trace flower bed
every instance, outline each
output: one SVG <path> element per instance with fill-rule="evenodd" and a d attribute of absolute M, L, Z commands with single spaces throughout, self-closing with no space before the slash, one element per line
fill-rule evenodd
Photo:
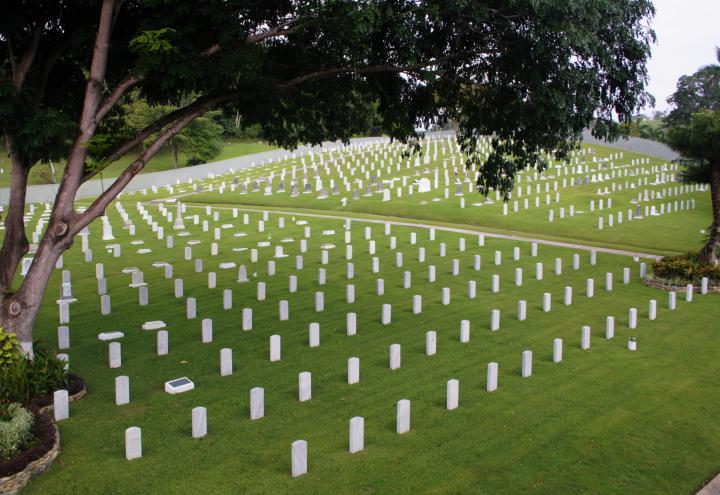
<path fill-rule="evenodd" d="M 16 494 L 29 482 L 32 477 L 45 471 L 52 463 L 59 453 L 59 430 L 49 415 L 40 413 L 39 410 L 34 410 L 34 422 L 32 431 L 35 441 L 32 446 L 26 449 L 11 459 L 7 460 L 0 460 L 0 494 Z"/>
<path fill-rule="evenodd" d="M 665 282 L 669 285 L 679 285 L 690 284 L 699 285 L 703 278 L 708 278 L 710 285 L 716 287 L 720 284 L 720 266 L 714 265 L 702 264 L 695 253 L 687 253 L 689 254 L 674 256 L 667 256 L 652 263 L 652 269 L 655 277 Z"/>
<path fill-rule="evenodd" d="M 70 373 L 68 376 L 68 381 L 67 388 L 70 402 L 80 399 L 87 393 L 84 382 L 80 376 Z M 51 393 L 43 396 L 34 398 L 30 400 L 30 407 L 37 408 L 42 413 L 51 413 L 53 409 L 54 395 L 55 394 Z"/>

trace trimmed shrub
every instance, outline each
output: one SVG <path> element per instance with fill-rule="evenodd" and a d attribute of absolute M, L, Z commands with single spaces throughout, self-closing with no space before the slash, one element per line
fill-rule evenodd
<path fill-rule="evenodd" d="M 703 277 L 707 277 L 712 285 L 720 284 L 720 265 L 716 266 L 701 263 L 696 253 L 690 253 L 683 255 L 671 256 L 667 256 L 657 261 L 653 262 L 652 267 L 655 277 L 671 282 L 686 283 L 699 283 Z"/>
<path fill-rule="evenodd" d="M 18 403 L 12 403 L 1 409 L 0 410 L 0 458 L 4 459 L 8 459 L 12 457 L 25 446 L 31 440 L 32 436 L 33 415 Z"/>
<path fill-rule="evenodd" d="M 46 453 L 52 449 L 55 444 L 56 438 L 55 434 L 56 430 L 54 422 L 51 416 L 46 414 L 39 414 L 36 410 L 32 410 L 34 417 L 33 425 L 31 431 L 32 438 L 28 446 L 10 459 L 4 459 L 0 456 L 0 478 L 12 475 L 23 470 L 30 463 L 43 457 Z"/>
<path fill-rule="evenodd" d="M 36 345 L 33 360 L 23 357 L 7 366 L 0 367 L 0 381 L 3 385 L 0 389 L 0 403 L 18 402 L 26 405 L 32 399 L 67 387 L 68 379 L 67 373 L 64 369 L 65 363 L 59 360 L 40 346 Z"/>
<path fill-rule="evenodd" d="M 0 368 L 12 365 L 22 359 L 22 355 L 19 342 L 14 333 L 7 332 L 4 328 L 0 326 Z"/>

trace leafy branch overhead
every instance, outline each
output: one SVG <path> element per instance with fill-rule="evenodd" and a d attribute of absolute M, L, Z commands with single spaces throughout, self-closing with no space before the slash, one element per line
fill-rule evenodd
<path fill-rule="evenodd" d="M 621 131 L 619 126 L 650 99 L 644 90 L 647 79 L 646 62 L 654 35 L 648 24 L 654 12 L 650 0 L 473 1 L 449 0 L 290 1 L 204 0 L 94 0 L 71 2 L 10 0 L 4 3 L 0 26 L 0 121 L 12 162 L 13 182 L 0 261 L 0 288 L 9 291 L 20 259 L 28 250 L 22 213 L 28 169 L 40 160 L 66 161 L 48 227 L 28 274 L 18 292 L 8 292 L 0 309 L 0 319 L 27 341 L 53 262 L 72 242 L 73 236 L 104 212 L 108 205 L 162 147 L 179 141 L 184 130 L 207 138 L 208 126 L 199 133 L 197 119 L 213 109 L 242 118 L 243 124 L 260 128 L 260 137 L 283 147 L 340 139 L 345 141 L 364 128 L 371 113 L 377 113 L 378 130 L 398 140 L 416 139 L 423 128 L 454 122 L 471 167 L 479 169 L 479 187 L 510 191 L 516 171 L 528 164 L 542 167 L 539 157 L 546 149 L 563 155 L 591 121 L 597 136 L 614 137 Z M 105 166 L 138 149 L 140 153 L 83 213 L 73 207 L 79 186 Z M 173 107 L 138 129 L 123 116 L 133 91 L 152 108 Z M 477 150 L 477 136 L 492 135 L 493 149 Z"/>

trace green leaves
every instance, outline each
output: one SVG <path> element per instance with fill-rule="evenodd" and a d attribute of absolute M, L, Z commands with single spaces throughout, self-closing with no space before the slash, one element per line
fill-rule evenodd
<path fill-rule="evenodd" d="M 10 366 L 22 359 L 19 341 L 17 339 L 15 334 L 7 332 L 0 326 L 0 368 L 5 368 Z"/>
<path fill-rule="evenodd" d="M 165 27 L 155 30 L 147 30 L 143 31 L 136 37 L 130 40 L 129 45 L 130 50 L 136 52 L 158 52 L 162 53 L 169 52 L 175 52 L 179 50 L 170 40 L 176 32 L 175 29 Z"/>
<path fill-rule="evenodd" d="M 470 166 L 480 172 L 480 187 L 510 192 L 516 170 L 527 165 L 542 167 L 546 151 L 562 157 L 592 121 L 596 137 L 616 137 L 621 131 L 617 119 L 624 122 L 650 99 L 644 88 L 647 77 L 646 62 L 654 35 L 648 26 L 654 11 L 650 0 L 562 0 L 548 1 L 484 0 L 316 1 L 156 0 L 123 3 L 114 27 L 104 88 L 106 96 L 129 74 L 142 74 L 137 96 L 151 109 L 182 108 L 190 95 L 197 99 L 232 94 L 223 111 L 241 115 L 244 125 L 259 128 L 261 137 L 284 147 L 339 139 L 344 140 L 367 128 L 371 119 L 377 131 L 401 140 L 416 139 L 422 130 L 455 122 Z M 49 126 L 51 133 L 39 129 L 35 116 L 50 115 L 59 123 L 64 115 L 78 122 L 100 8 L 65 1 L 54 8 L 52 22 L 40 11 L 29 14 L 21 9 L 6 9 L 12 18 L 0 24 L 0 56 L 7 57 L 6 39 L 26 47 L 32 26 L 54 26 L 44 33 L 36 66 L 29 73 L 27 93 L 20 95 L 0 87 L 0 121 L 5 129 L 20 130 L 29 154 L 50 156 L 73 141 L 78 129 L 63 125 Z M 92 165 L 99 165 L 112 146 L 140 128 L 126 109 L 119 105 L 107 116 L 99 131 L 105 135 L 91 141 Z M 495 147 L 483 156 L 475 154 L 473 143 L 480 135 L 493 135 Z M 49 61 L 48 84 L 43 85 L 43 66 Z M 56 59 L 46 48 L 53 46 L 61 50 Z M 204 160 L 192 151 L 192 161 Z"/>
<path fill-rule="evenodd" d="M 701 68 L 692 75 L 684 75 L 678 81 L 676 91 L 668 100 L 674 107 L 665 120 L 668 126 L 667 143 L 684 157 L 687 171 L 684 175 L 685 179 L 691 181 L 709 182 L 712 167 L 720 167 L 720 65 L 712 65 Z"/>

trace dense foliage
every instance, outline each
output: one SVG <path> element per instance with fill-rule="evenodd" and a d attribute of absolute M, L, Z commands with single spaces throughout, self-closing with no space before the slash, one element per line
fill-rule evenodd
<path fill-rule="evenodd" d="M 179 106 L 190 96 L 228 95 L 223 107 L 230 116 L 239 113 L 246 126 L 259 125 L 263 137 L 283 146 L 349 137 L 367 127 L 368 101 L 376 101 L 381 131 L 399 139 L 413 136 L 418 125 L 428 128 L 439 120 L 456 119 L 469 151 L 475 135 L 495 135 L 495 148 L 482 171 L 485 186 L 509 187 L 515 166 L 537 161 L 540 149 L 567 148 L 566 139 L 573 141 L 592 119 L 597 119 L 596 133 L 611 136 L 619 132 L 612 113 L 625 120 L 647 100 L 645 63 L 653 36 L 648 26 L 653 9 L 650 1 L 638 0 L 536 2 L 438 1 L 424 2 L 270 1 L 264 2 L 175 0 L 171 1 L 126 1 L 118 7 L 105 83 L 109 89 L 131 74 L 144 78 L 136 86 L 149 103 Z M 31 164 L 38 159 L 62 159 L 75 136 L 75 119 L 80 109 L 99 8 L 98 1 L 41 2 L 32 7 L 19 0 L 5 6 L 0 41 L 5 70 L 10 72 L 8 53 L 29 45 L 38 26 L 42 26 L 35 71 L 27 74 L 22 92 L 14 91 L 9 76 L 0 83 L 0 120 L 5 128 L 22 137 L 16 145 Z M 248 43 L 248 39 L 285 24 L 282 36 L 267 37 L 263 42 Z M 102 124 L 103 130 L 110 131 L 112 124 Z"/>
<path fill-rule="evenodd" d="M 64 370 L 65 363 L 59 360 L 53 355 L 42 347 L 36 345 L 34 360 L 23 357 L 7 366 L 0 367 L 0 404 L 16 402 L 28 404 L 31 399 L 51 393 L 57 390 L 66 388 L 68 381 L 67 371 Z"/>
<path fill-rule="evenodd" d="M 660 142 L 665 142 L 666 138 L 666 125 L 664 121 L 664 114 L 661 112 L 657 112 L 651 116 L 640 114 L 635 116 L 632 121 L 626 125 L 628 135 Z"/>
<path fill-rule="evenodd" d="M 20 345 L 14 333 L 6 332 L 4 328 L 0 327 L 0 369 L 14 365 L 21 359 Z"/>
<path fill-rule="evenodd" d="M 654 262 L 652 266 L 654 276 L 665 281 L 673 283 L 682 284 L 692 283 L 696 284 L 700 283 L 703 277 L 707 277 L 713 284 L 720 284 L 720 266 L 703 263 L 696 253 L 689 253 L 684 255 L 668 256 Z"/>
<path fill-rule="evenodd" d="M 33 423 L 33 415 L 18 403 L 12 403 L 4 406 L 0 404 L 0 459 L 8 459 L 12 457 L 28 443 L 32 437 L 31 431 Z"/>
<path fill-rule="evenodd" d="M 710 188 L 712 211 L 712 223 L 709 228 L 708 240 L 698 255 L 704 263 L 717 263 L 720 246 L 720 64 L 704 66 L 693 74 L 683 76 L 678 80 L 676 92 L 667 100 L 674 107 L 665 120 L 668 126 L 667 135 L 667 143 L 682 156 L 682 162 L 686 167 L 683 177 L 685 181 L 692 182 L 710 183 Z M 717 58 L 720 63 L 720 48 L 717 48 Z"/>

